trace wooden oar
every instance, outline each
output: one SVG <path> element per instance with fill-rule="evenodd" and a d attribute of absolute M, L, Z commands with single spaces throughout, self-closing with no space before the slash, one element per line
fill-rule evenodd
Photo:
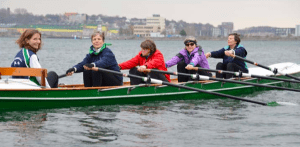
<path fill-rule="evenodd" d="M 209 91 L 204 90 L 191 87 L 175 84 L 174 84 L 167 82 L 155 79 L 150 79 L 152 78 L 138 76 L 136 75 L 126 74 L 119 72 L 106 69 L 95 67 L 93 67 L 92 70 L 97 71 L 101 71 L 110 73 L 123 76 L 126 77 L 136 78 L 141 79 L 146 82 L 146 81 L 150 81 L 152 83 L 166 85 L 179 88 L 185 89 L 193 91 L 206 93 L 223 97 L 230 98 L 235 100 L 239 100 L 248 102 L 262 105 L 267 106 L 274 106 L 279 105 L 279 104 L 275 102 L 267 103 L 250 100 L 235 96 L 229 95 L 224 94 L 215 92 Z"/>
<path fill-rule="evenodd" d="M 235 55 L 231 56 L 234 58 L 240 59 L 238 60 L 242 60 L 244 61 L 252 64 L 256 66 L 258 66 L 273 72 L 275 75 L 278 73 L 285 76 L 295 79 L 300 81 L 300 78 L 290 75 L 285 73 L 279 72 L 277 68 L 271 68 L 257 63 L 243 58 L 239 56 Z"/>
<path fill-rule="evenodd" d="M 188 76 L 194 79 L 200 78 L 198 79 L 201 80 L 211 80 L 225 82 L 241 84 L 246 85 L 250 85 L 254 86 L 270 88 L 283 90 L 287 90 L 291 91 L 300 92 L 300 90 L 298 89 L 289 88 L 274 86 L 270 85 L 266 85 L 254 83 L 245 82 L 234 80 L 224 79 L 218 78 L 214 78 L 207 76 L 192 74 L 181 73 L 175 72 L 176 73 L 172 72 L 164 71 L 152 69 L 146 69 L 147 72 L 157 72 L 167 74 L 177 75 Z M 198 70 L 198 67 L 195 67 L 192 69 L 197 70 Z"/>
<path fill-rule="evenodd" d="M 202 68 L 198 67 L 198 69 L 195 68 L 194 70 L 206 71 L 213 72 L 217 72 L 221 74 L 223 73 L 228 74 L 232 74 L 238 77 L 249 77 L 256 78 L 267 79 L 274 80 L 283 81 L 287 82 L 300 83 L 300 81 L 287 79 L 284 79 L 273 77 L 262 76 L 258 75 L 245 73 L 239 72 L 234 72 L 222 70 L 218 70 L 210 69 Z"/>

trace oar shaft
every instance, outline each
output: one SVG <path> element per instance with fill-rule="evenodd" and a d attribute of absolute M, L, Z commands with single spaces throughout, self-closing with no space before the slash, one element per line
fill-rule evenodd
<path fill-rule="evenodd" d="M 300 90 L 298 89 L 288 88 L 275 86 L 269 85 L 258 84 L 256 83 L 244 82 L 233 80 L 229 80 L 217 78 L 213 78 L 211 77 L 208 79 L 212 80 L 224 82 L 234 83 L 246 85 L 250 85 L 254 86 L 263 87 L 277 89 L 282 90 L 286 90 L 291 91 L 300 92 Z"/>
<path fill-rule="evenodd" d="M 198 75 L 200 80 L 211 80 L 225 82 L 241 84 L 246 85 L 250 85 L 254 86 L 270 88 L 282 90 L 287 90 L 291 91 L 300 92 L 300 90 L 298 89 L 289 88 L 281 87 L 270 85 L 257 84 L 257 83 L 244 82 L 235 80 L 231 80 L 218 78 L 214 78 L 206 76 L 202 76 Z M 172 74 L 186 76 L 194 77 L 195 76 L 191 74 L 179 73 L 175 73 L 177 74 L 170 72 L 158 70 L 155 70 L 151 69 L 150 72 L 156 72 L 161 73 Z M 226 73 L 236 74 L 234 72 L 226 71 Z M 207 70 L 209 69 L 204 69 Z"/>
<path fill-rule="evenodd" d="M 300 83 L 300 81 L 292 80 L 288 79 L 284 79 L 272 77 L 264 76 L 256 75 L 254 74 L 242 73 L 242 77 L 244 75 L 248 75 L 245 77 L 249 77 L 258 78 L 265 79 L 276 80 L 283 81 L 287 82 Z M 239 74 L 238 72 L 234 72 L 221 70 L 205 69 L 207 68 L 194 67 L 194 70 L 206 71 L 215 72 L 228 74 L 232 74 L 236 76 L 240 75 Z M 288 77 L 292 75 L 287 75 Z"/>
<path fill-rule="evenodd" d="M 246 59 L 236 55 L 235 55 L 232 57 L 239 59 L 239 60 L 243 60 L 244 61 L 252 64 L 263 68 L 269 70 L 273 71 L 272 70 L 272 69 L 268 67 L 257 63 Z"/>
<path fill-rule="evenodd" d="M 165 85 L 181 88 L 185 89 L 199 92 L 206 93 L 219 96 L 223 97 L 232 98 L 230 99 L 240 100 L 253 103 L 263 105 L 267 105 L 267 103 L 260 102 L 251 100 L 245 99 L 238 97 L 230 95 L 220 93 L 209 91 L 204 90 L 191 87 L 184 86 L 182 85 L 174 84 L 163 81 L 162 80 L 162 84 Z"/>
<path fill-rule="evenodd" d="M 252 73 L 251 77 L 256 78 L 267 79 L 274 80 L 278 80 L 286 82 L 299 83 L 300 83 L 300 81 L 292 80 L 288 79 L 284 79 L 272 77 L 263 76 L 257 75 L 253 75 Z"/>
<path fill-rule="evenodd" d="M 285 76 L 295 79 L 300 81 L 300 78 L 296 77 L 291 75 L 285 74 Z"/>
<path fill-rule="evenodd" d="M 292 78 L 300 81 L 300 78 L 294 76 L 284 73 L 279 72 L 276 68 L 273 69 L 269 67 L 262 65 L 259 64 L 255 62 L 251 61 L 248 60 L 236 55 L 234 55 L 233 58 L 238 58 L 236 59 L 243 60 L 244 61 L 252 64 L 266 69 L 271 71 L 275 74 L 279 73 L 279 74 Z"/>
<path fill-rule="evenodd" d="M 184 86 L 182 85 L 174 84 L 167 82 L 159 80 L 154 79 L 150 79 L 151 83 L 153 81 L 155 81 L 155 83 L 160 83 L 158 84 L 166 85 L 174 87 L 181 88 L 185 89 L 199 92 L 206 93 L 223 97 L 231 98 L 232 99 L 244 101 L 249 102 L 266 106 L 268 104 L 266 103 L 261 102 L 245 99 L 241 98 L 236 96 L 228 95 L 220 93 L 209 91 L 204 90 L 191 87 Z M 92 70 L 99 71 L 107 72 L 128 77 L 143 79 L 144 81 L 149 78 L 146 77 L 143 77 L 135 75 L 128 74 L 124 74 L 120 72 L 109 70 L 106 69 L 93 67 Z"/>

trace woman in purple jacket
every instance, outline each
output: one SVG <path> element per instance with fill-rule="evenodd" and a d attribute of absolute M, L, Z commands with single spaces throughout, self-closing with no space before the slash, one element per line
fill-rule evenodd
<path fill-rule="evenodd" d="M 205 56 L 204 51 L 201 46 L 197 45 L 197 41 L 196 41 L 195 37 L 187 37 L 184 42 L 185 46 L 185 48 L 179 51 L 179 53 L 170 60 L 166 62 L 166 67 L 168 68 L 172 66 L 177 64 L 177 72 L 183 73 L 194 74 L 197 72 L 193 70 L 187 70 L 191 67 L 200 67 L 204 68 L 209 69 L 208 61 L 207 60 Z M 185 82 L 193 80 L 191 77 L 183 76 L 178 76 L 178 82 Z M 204 71 L 198 71 L 198 75 L 212 76 L 212 74 L 208 72 Z"/>

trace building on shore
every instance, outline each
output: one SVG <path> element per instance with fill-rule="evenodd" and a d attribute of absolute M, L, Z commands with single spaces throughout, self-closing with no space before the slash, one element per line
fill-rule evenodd
<path fill-rule="evenodd" d="M 161 31 L 160 27 L 156 25 L 156 26 L 139 25 L 138 25 L 134 25 L 134 29 L 133 34 L 137 36 L 138 37 L 151 37 L 151 33 L 160 33 Z"/>
<path fill-rule="evenodd" d="M 212 36 L 215 37 L 225 37 L 232 33 L 233 32 L 233 28 L 234 28 L 233 22 L 222 22 L 222 24 L 217 27 L 212 28 Z"/>
<path fill-rule="evenodd" d="M 146 20 L 146 25 L 134 25 L 134 27 L 133 34 L 139 37 L 164 37 L 164 35 L 161 35 L 162 31 L 166 30 L 165 29 L 165 18 L 159 16 L 161 15 L 158 14 L 153 14 L 153 17 L 147 17 Z"/>
<path fill-rule="evenodd" d="M 295 33 L 295 28 L 276 28 L 275 32 L 275 36 L 279 36 L 286 37 L 290 35 L 294 35 Z"/>
<path fill-rule="evenodd" d="M 295 32 L 295 36 L 300 36 L 300 25 L 296 25 Z"/>

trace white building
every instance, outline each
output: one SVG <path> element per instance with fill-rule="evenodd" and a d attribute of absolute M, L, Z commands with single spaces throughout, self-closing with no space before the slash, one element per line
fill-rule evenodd
<path fill-rule="evenodd" d="M 295 36 L 300 36 L 300 25 L 296 25 L 295 32 Z"/>
<path fill-rule="evenodd" d="M 161 15 L 157 14 L 153 14 L 153 17 L 147 17 L 146 20 L 146 25 L 149 26 L 159 26 L 161 31 L 163 31 L 165 28 L 165 18 L 159 16 Z"/>
<path fill-rule="evenodd" d="M 160 17 L 160 15 L 156 14 L 154 14 L 153 17 L 147 17 L 146 20 L 146 25 L 134 25 L 134 27 L 133 34 L 137 36 L 144 37 L 162 37 L 161 32 L 163 32 L 165 29 L 165 18 Z"/>
<path fill-rule="evenodd" d="M 212 36 L 215 37 L 221 36 L 221 28 L 217 27 L 213 27 L 215 28 L 212 28 Z"/>

